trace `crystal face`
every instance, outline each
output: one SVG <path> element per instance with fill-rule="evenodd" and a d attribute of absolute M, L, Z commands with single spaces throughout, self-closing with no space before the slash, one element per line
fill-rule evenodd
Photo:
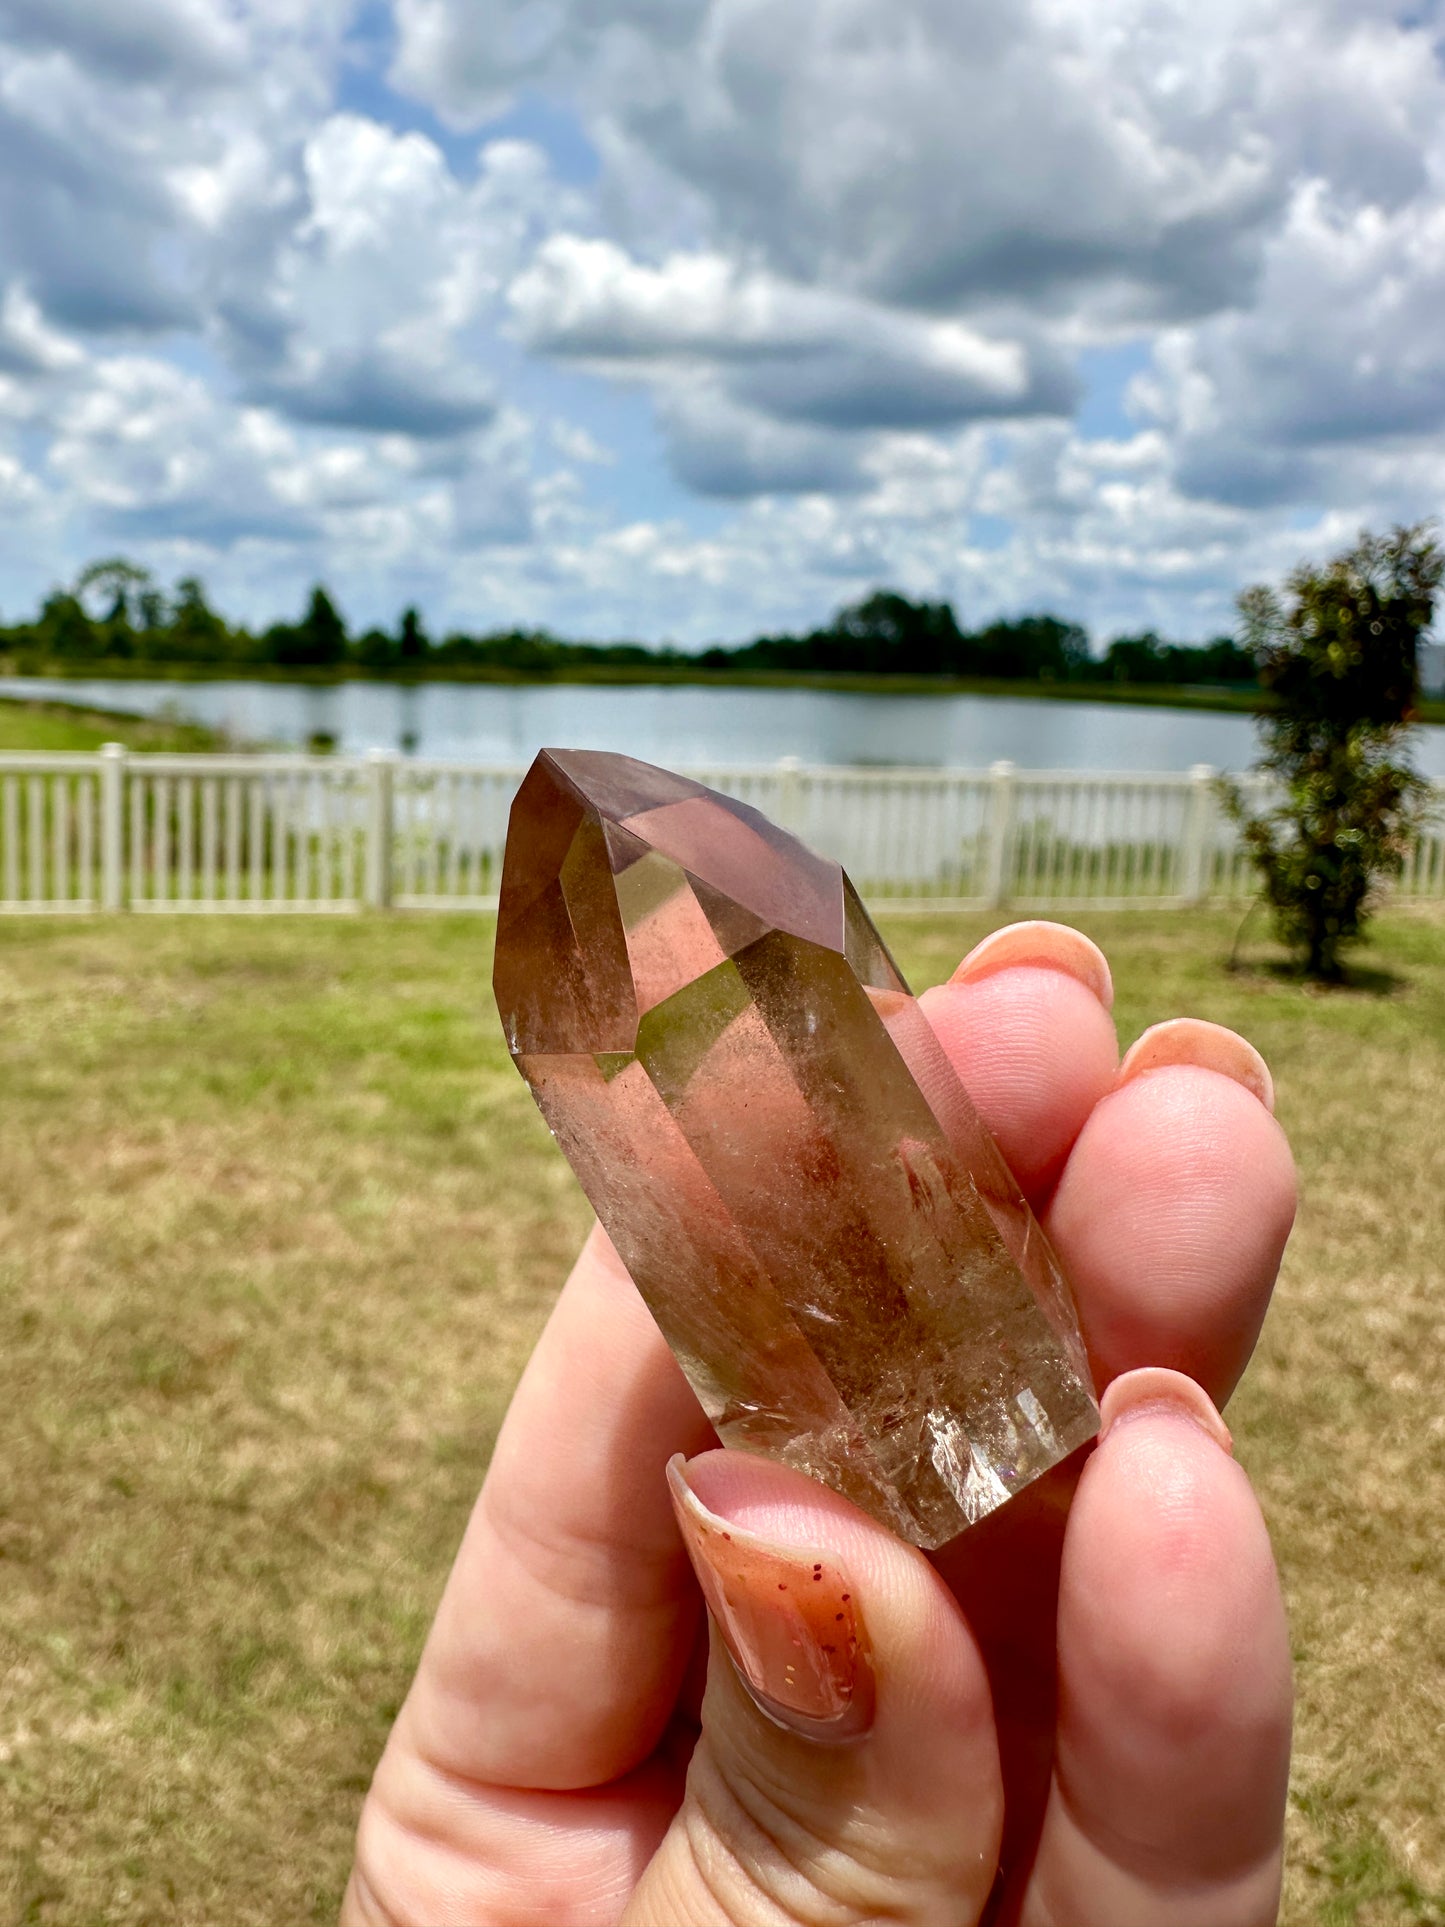
<path fill-rule="evenodd" d="M 912 1542 L 931 1549 L 951 1539 L 1095 1434 L 1099 1419 L 1069 1290 L 1044 1235 L 845 874 L 750 808 L 691 781 L 619 755 L 556 750 L 539 755 L 513 803 L 501 890 L 494 983 L 509 1048 L 560 1145 L 725 1444 L 771 1455 L 828 1483 Z"/>

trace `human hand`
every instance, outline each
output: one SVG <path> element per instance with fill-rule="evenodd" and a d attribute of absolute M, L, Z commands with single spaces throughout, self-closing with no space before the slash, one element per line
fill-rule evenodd
<path fill-rule="evenodd" d="M 1188 1023 L 1151 1032 L 1117 1067 L 1106 965 L 1084 938 L 1037 924 L 989 938 L 922 1004 L 1070 1273 L 1105 1409 L 1099 1444 L 929 1561 L 830 1492 L 770 1461 L 718 1451 L 695 1399 L 605 1237 L 589 1239 L 519 1386 L 407 1701 L 399 1715 L 363 1812 L 343 1927 L 755 1927 L 890 1920 L 944 1927 L 999 1921 L 1078 1927 L 1258 1927 L 1276 1914 L 1290 1717 L 1289 1654 L 1279 1589 L 1262 1519 L 1217 1413 L 1251 1354 L 1294 1210 L 1294 1175 L 1260 1059 L 1230 1032 Z M 700 1640 L 700 1596 L 685 1540 L 729 1640 Z"/>

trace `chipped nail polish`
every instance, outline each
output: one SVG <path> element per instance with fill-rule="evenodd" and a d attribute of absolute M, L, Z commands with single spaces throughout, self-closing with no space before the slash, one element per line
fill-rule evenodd
<path fill-rule="evenodd" d="M 776 1723 L 810 1740 L 841 1741 L 859 1737 L 872 1725 L 875 1679 L 861 1617 L 850 1583 L 826 1554 L 766 1540 L 736 1526 L 706 1508 L 691 1487 L 680 1455 L 668 1467 L 669 1487 L 682 1535 L 709 1610 L 740 1677 L 762 1711 Z"/>

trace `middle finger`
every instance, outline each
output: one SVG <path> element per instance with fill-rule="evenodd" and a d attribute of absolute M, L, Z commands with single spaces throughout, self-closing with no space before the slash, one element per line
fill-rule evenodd
<path fill-rule="evenodd" d="M 1146 1034 L 1117 1069 L 1107 964 L 1090 940 L 1063 925 L 1027 924 L 997 932 L 966 957 L 950 983 L 925 993 L 922 1004 L 967 1090 L 1056 1246 L 1071 1283 L 1098 1386 L 1137 1366 L 1166 1364 L 1196 1377 L 1221 1404 L 1244 1368 L 1261 1324 L 1296 1206 L 1293 1165 L 1284 1136 L 1270 1115 L 1268 1074 L 1250 1045 L 1216 1026 L 1181 1021 Z"/>

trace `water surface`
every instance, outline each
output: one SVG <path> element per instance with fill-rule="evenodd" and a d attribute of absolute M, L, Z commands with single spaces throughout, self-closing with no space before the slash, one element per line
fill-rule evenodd
<path fill-rule="evenodd" d="M 666 765 L 768 765 L 788 756 L 819 765 L 979 766 L 1006 758 L 1023 768 L 1134 771 L 1185 770 L 1200 762 L 1235 771 L 1254 761 L 1257 743 L 1252 719 L 1245 715 L 1160 707 L 970 695 L 883 695 L 833 691 L 681 685 L 506 685 L 433 682 L 407 687 L 390 682 L 352 681 L 326 687 L 272 682 L 0 678 L 0 694 L 56 699 L 147 716 L 166 710 L 226 731 L 243 744 L 301 747 L 322 734 L 348 755 L 386 747 L 436 759 L 523 765 L 544 745 L 613 749 Z M 1445 728 L 1419 730 L 1415 760 L 1424 773 L 1445 779 Z"/>

